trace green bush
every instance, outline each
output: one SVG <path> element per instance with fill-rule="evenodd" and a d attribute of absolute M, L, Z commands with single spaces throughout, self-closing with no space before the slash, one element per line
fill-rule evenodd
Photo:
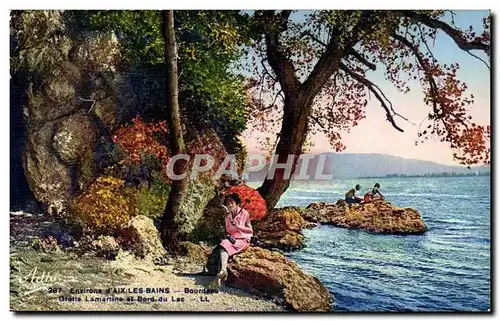
<path fill-rule="evenodd" d="M 137 188 L 136 187 L 135 195 L 137 211 L 140 215 L 144 215 L 154 220 L 161 218 L 163 214 L 166 204 L 170 190 L 170 186 L 163 180 L 160 172 L 154 172 L 152 175 L 152 180 L 149 186 L 143 185 Z"/>

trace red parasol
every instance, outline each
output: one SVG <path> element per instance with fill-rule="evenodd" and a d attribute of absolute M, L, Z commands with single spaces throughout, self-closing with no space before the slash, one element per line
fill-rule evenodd
<path fill-rule="evenodd" d="M 250 220 L 258 220 L 266 215 L 267 207 L 265 201 L 258 192 L 258 191 L 249 186 L 242 184 L 244 185 L 234 186 L 228 189 L 227 194 L 231 194 L 236 193 L 240 198 L 242 203 L 241 206 L 245 208 L 248 212 L 250 216 Z"/>

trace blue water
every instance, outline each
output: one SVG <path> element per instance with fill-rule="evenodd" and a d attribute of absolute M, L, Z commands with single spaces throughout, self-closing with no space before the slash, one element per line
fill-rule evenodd
<path fill-rule="evenodd" d="M 312 202 L 320 201 L 333 202 L 342 197 L 347 190 L 358 183 L 362 186 L 361 193 L 369 190 L 377 180 L 381 185 L 381 191 L 389 202 L 402 207 L 413 207 L 419 211 L 429 230 L 426 234 L 417 236 L 378 235 L 359 230 L 352 230 L 326 226 L 304 231 L 306 248 L 289 254 L 304 270 L 316 276 L 335 297 L 334 307 L 337 311 L 487 311 L 490 307 L 490 177 L 436 177 L 431 178 L 401 178 L 342 180 L 325 183 L 317 182 L 294 182 L 282 197 L 278 206 L 306 206 Z"/>

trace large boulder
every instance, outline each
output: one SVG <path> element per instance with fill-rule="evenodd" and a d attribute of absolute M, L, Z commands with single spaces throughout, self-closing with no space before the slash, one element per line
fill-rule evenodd
<path fill-rule="evenodd" d="M 320 224 L 324 224 L 328 222 L 328 219 L 325 217 L 321 217 L 318 213 L 317 211 L 306 208 L 294 206 L 291 206 L 283 208 L 286 209 L 292 209 L 298 212 L 304 220 L 306 223 L 304 227 L 305 228 L 312 228 L 316 227 L 318 223 Z"/>
<path fill-rule="evenodd" d="M 80 112 L 71 115 L 61 123 L 59 125 L 55 132 L 52 145 L 63 162 L 74 165 L 80 159 L 84 157 L 91 147 L 96 138 L 96 129 L 95 125 L 87 116 L 84 112 Z"/>
<path fill-rule="evenodd" d="M 304 220 L 299 212 L 293 208 L 286 208 L 282 209 L 275 209 L 268 212 L 267 215 L 260 220 L 256 226 L 256 236 L 258 239 L 261 246 L 286 250 L 295 250 L 303 247 L 304 238 L 301 232 L 302 228 L 308 227 L 311 223 Z"/>
<path fill-rule="evenodd" d="M 23 164 L 27 181 L 36 199 L 48 205 L 55 212 L 60 212 L 65 208 L 73 187 L 73 181 L 71 175 L 71 170 L 58 156 L 54 151 L 52 146 L 53 140 L 54 124 L 48 123 L 29 133 L 27 138 L 26 151 Z"/>
<path fill-rule="evenodd" d="M 276 249 L 280 249 L 286 251 L 291 251 L 300 249 L 304 247 L 304 236 L 299 232 L 292 231 L 288 230 L 278 231 L 267 231 L 259 230 L 257 233 L 258 245 L 267 248 Z"/>
<path fill-rule="evenodd" d="M 299 232 L 306 226 L 308 225 L 308 222 L 304 220 L 298 211 L 292 208 L 284 208 L 282 209 L 274 209 L 269 211 L 266 216 L 259 221 L 258 226 L 259 230 L 275 231 L 278 230 L 287 230 Z"/>
<path fill-rule="evenodd" d="M 189 235 L 194 232 L 202 217 L 206 206 L 210 200 L 216 195 L 215 186 L 208 181 L 199 181 L 189 180 L 188 187 L 179 212 L 175 219 L 180 228 L 179 233 L 182 235 Z"/>
<path fill-rule="evenodd" d="M 126 224 L 121 228 L 119 240 L 122 246 L 136 255 L 142 258 L 150 257 L 154 260 L 159 257 L 163 257 L 167 254 L 163 246 L 157 229 L 153 222 L 153 220 L 143 215 L 139 215 L 134 217 Z"/>
<path fill-rule="evenodd" d="M 213 129 L 207 129 L 200 131 L 188 131 L 186 138 L 186 146 L 191 155 L 190 161 L 188 165 L 189 174 L 193 167 L 195 154 L 210 154 L 214 159 L 214 166 L 209 170 L 199 173 L 197 179 L 189 179 L 187 190 L 179 212 L 175 219 L 180 228 L 179 232 L 182 237 L 195 241 L 202 240 L 207 240 L 215 237 L 214 233 L 210 233 L 211 229 L 208 225 L 214 224 L 215 234 L 220 230 L 217 224 L 221 223 L 220 217 L 222 206 L 216 196 L 217 192 L 221 185 L 221 180 L 215 177 L 220 165 L 227 155 L 225 148 L 217 135 Z M 208 204 L 215 211 L 206 210 Z M 220 228 L 225 228 L 223 219 Z M 203 230 L 209 231 L 209 234 L 205 235 Z M 210 216 L 214 213 L 214 217 Z"/>
<path fill-rule="evenodd" d="M 85 112 L 80 111 L 77 102 L 67 114 L 58 119 L 32 123 L 28 122 L 28 134 L 23 163 L 27 180 L 36 199 L 46 204 L 51 208 L 57 208 L 56 212 L 62 212 L 71 196 L 89 182 L 94 172 L 94 156 L 93 152 L 97 137 L 97 127 L 93 119 Z"/>
<path fill-rule="evenodd" d="M 182 255 L 188 260 L 192 262 L 201 266 L 205 266 L 207 264 L 208 256 L 207 249 L 201 245 L 190 242 L 181 242 L 180 245 Z"/>
<path fill-rule="evenodd" d="M 221 197 L 217 196 L 208 202 L 204 210 L 202 216 L 197 223 L 196 227 L 190 235 L 190 239 L 200 241 L 207 241 L 211 243 L 216 243 L 220 241 L 225 235 L 225 219 L 227 212 L 222 205 L 222 201 Z"/>
<path fill-rule="evenodd" d="M 227 285 L 270 298 L 281 304 L 286 308 L 293 311 L 308 312 L 331 311 L 332 308 L 333 298 L 324 285 L 316 278 L 302 271 L 297 264 L 279 253 L 256 247 L 251 247 L 246 250 L 234 256 L 233 261 L 228 267 L 228 276 Z"/>
<path fill-rule="evenodd" d="M 310 204 L 307 208 L 307 212 L 314 212 L 317 222 L 324 224 L 329 224 L 341 227 L 363 229 L 377 233 L 408 234 L 418 234 L 425 233 L 427 229 L 419 213 L 415 210 L 411 208 L 401 208 L 393 205 L 383 200 L 377 200 L 373 202 L 365 204 L 355 204 L 347 205 L 344 200 L 340 200 L 336 203 L 326 203 L 320 202 Z M 307 217 L 312 217 L 309 213 Z"/>
<path fill-rule="evenodd" d="M 20 80 L 17 90 L 22 93 L 23 98 L 13 102 L 15 108 L 22 109 L 23 128 L 15 128 L 13 135 L 23 137 L 16 132 L 26 131 L 26 145 L 22 153 L 24 174 L 34 197 L 47 206 L 51 212 L 64 212 L 70 198 L 85 188 L 97 170 L 94 160 L 96 143 L 101 135 L 115 123 L 114 103 L 117 92 L 113 87 L 113 80 L 118 73 L 115 67 L 120 64 L 119 43 L 112 33 L 92 33 L 82 29 L 74 29 L 71 12 L 57 11 L 36 11 L 16 13 L 13 17 L 13 29 L 11 34 L 15 43 L 22 45 L 17 49 L 19 54 L 13 57 L 13 77 Z"/>
<path fill-rule="evenodd" d="M 91 32 L 87 32 L 79 35 L 78 44 L 73 49 L 70 54 L 70 58 L 73 62 L 81 67 L 85 72 L 99 72 L 103 73 L 110 72 L 114 73 L 122 61 L 122 57 L 120 49 L 120 44 L 114 32 L 103 33 Z"/>
<path fill-rule="evenodd" d="M 99 128 L 90 116 L 85 112 L 76 112 L 60 122 L 53 138 L 53 147 L 59 157 L 68 167 L 72 167 L 76 175 L 72 178 L 72 183 L 77 190 L 84 190 L 93 178 L 95 171 L 95 147 L 97 143 Z"/>

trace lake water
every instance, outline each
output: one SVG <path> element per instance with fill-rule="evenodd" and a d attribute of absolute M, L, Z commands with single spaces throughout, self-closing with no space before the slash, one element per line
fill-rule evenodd
<path fill-rule="evenodd" d="M 357 184 L 362 186 L 361 192 L 366 192 L 378 181 L 381 185 L 381 190 L 388 201 L 397 206 L 414 208 L 419 211 L 429 230 L 426 234 L 417 236 L 379 235 L 359 230 L 352 230 L 327 226 L 304 231 L 306 248 L 287 255 L 293 259 L 306 271 L 316 276 L 335 297 L 335 311 L 487 311 L 490 307 L 490 176 L 478 177 L 444 177 L 341 180 L 330 182 L 294 182 L 281 199 L 278 207 L 291 205 L 304 206 L 317 201 L 336 202 L 350 188 Z"/>

